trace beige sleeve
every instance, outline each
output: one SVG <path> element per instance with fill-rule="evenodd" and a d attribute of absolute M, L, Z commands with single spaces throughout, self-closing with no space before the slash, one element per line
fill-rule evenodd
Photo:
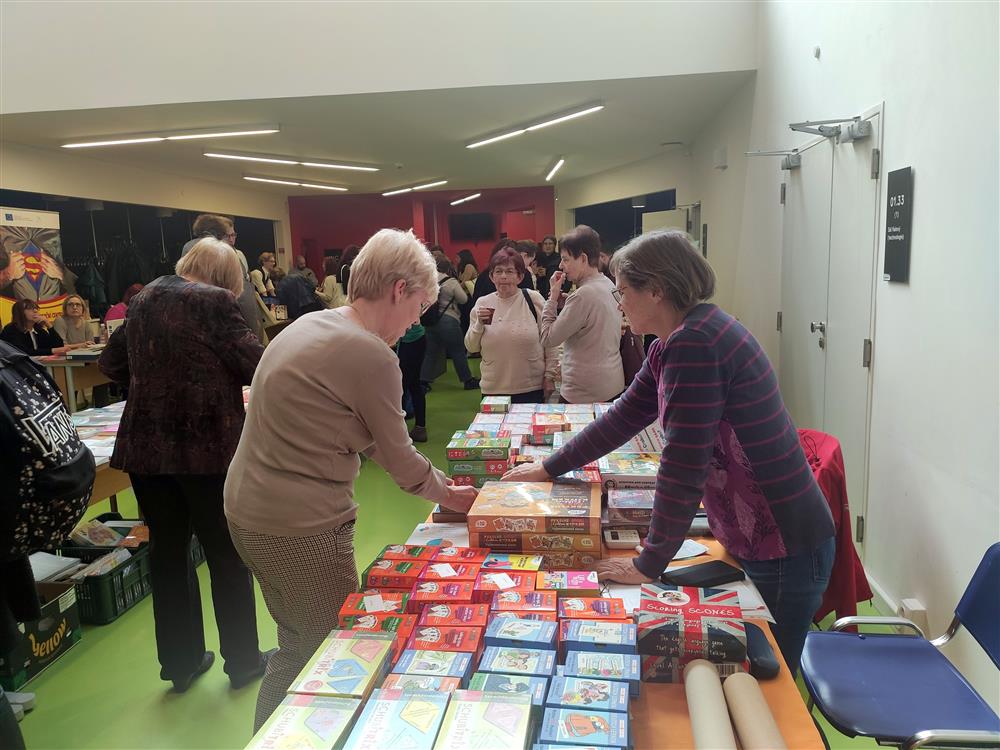
<path fill-rule="evenodd" d="M 571 294 L 567 299 L 561 312 L 558 309 L 558 300 L 551 298 L 547 299 L 544 306 L 541 321 L 541 342 L 543 347 L 548 348 L 557 347 L 562 344 L 585 326 L 590 316 L 589 301 L 579 294 Z"/>
<path fill-rule="evenodd" d="M 440 503 L 447 499 L 446 476 L 432 465 L 430 461 L 415 448 L 410 438 L 401 407 L 402 399 L 401 374 L 395 357 L 387 347 L 383 356 L 366 356 L 367 352 L 358 347 L 349 367 L 354 370 L 353 381 L 355 390 L 353 394 L 354 410 L 372 436 L 374 445 L 366 454 L 385 469 L 400 488 L 409 493 Z"/>

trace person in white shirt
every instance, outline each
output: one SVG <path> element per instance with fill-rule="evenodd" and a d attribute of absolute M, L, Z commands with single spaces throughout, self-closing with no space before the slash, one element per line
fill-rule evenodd
<path fill-rule="evenodd" d="M 489 275 L 497 290 L 478 299 L 470 316 L 470 327 L 465 337 L 465 345 L 469 352 L 482 352 L 480 387 L 484 395 L 510 396 L 513 403 L 542 403 L 554 389 L 554 379 L 558 361 L 557 349 L 542 346 L 540 323 L 544 300 L 537 291 L 518 288 L 525 276 L 526 268 L 521 253 L 505 247 L 492 257 L 489 266 Z"/>
<path fill-rule="evenodd" d="M 612 293 L 616 286 L 599 270 L 600 237 L 597 232 L 585 225 L 579 225 L 559 239 L 560 269 L 552 275 L 549 296 L 544 307 L 541 325 L 542 346 L 553 347 L 564 345 L 562 364 L 560 398 L 565 403 L 589 403 L 610 401 L 622 393 L 625 386 L 620 350 L 622 331 L 622 314 Z M 559 308 L 561 289 L 565 278 L 574 283 L 578 289 L 569 295 L 560 313 Z"/>

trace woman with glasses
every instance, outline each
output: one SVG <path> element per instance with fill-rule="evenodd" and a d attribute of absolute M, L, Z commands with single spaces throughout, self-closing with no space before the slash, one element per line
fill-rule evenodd
<path fill-rule="evenodd" d="M 66 345 L 60 336 L 50 326 L 39 310 L 38 304 L 34 300 L 22 299 L 13 304 L 12 319 L 0 332 L 0 338 L 31 356 L 42 356 L 63 354 L 70 349 L 77 348 L 81 345 Z"/>
<path fill-rule="evenodd" d="M 542 296 L 536 291 L 519 288 L 526 274 L 526 267 L 521 254 L 515 248 L 504 248 L 491 258 L 488 273 L 497 290 L 478 299 L 470 317 L 470 326 L 465 338 L 465 345 L 469 352 L 482 352 L 480 387 L 484 395 L 510 396 L 513 403 L 542 403 L 554 389 L 555 370 L 558 364 L 557 349 L 543 347 L 540 337 L 540 321 L 544 303 Z"/>
<path fill-rule="evenodd" d="M 244 429 L 225 484 L 225 508 L 235 545 L 258 581 L 266 603 L 278 626 L 279 650 L 270 661 L 257 702 L 255 731 L 284 699 L 288 687 L 330 631 L 337 627 L 339 610 L 348 594 L 359 590 L 354 553 L 355 519 L 361 502 L 369 515 L 395 511 L 375 497 L 354 495 L 362 454 L 385 468 L 402 490 L 466 513 L 478 491 L 456 486 L 412 445 L 401 407 L 403 385 L 393 346 L 438 296 L 436 267 L 423 244 L 410 232 L 383 228 L 368 241 L 352 263 L 347 306 L 307 315 L 283 331 L 266 349 L 256 371 Z"/>
<path fill-rule="evenodd" d="M 63 315 L 53 322 L 53 329 L 62 339 L 65 344 L 70 345 L 85 346 L 92 342 L 95 334 L 91 329 L 87 307 L 82 297 L 73 293 L 63 301 Z"/>

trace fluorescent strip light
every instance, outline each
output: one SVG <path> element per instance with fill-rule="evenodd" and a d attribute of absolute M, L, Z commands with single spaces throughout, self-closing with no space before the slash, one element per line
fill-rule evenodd
<path fill-rule="evenodd" d="M 167 136 L 165 140 L 184 140 L 208 138 L 214 138 L 255 135 L 270 134 L 281 132 L 277 129 L 265 129 L 261 130 L 236 131 L 228 132 L 217 132 L 195 133 Z"/>
<path fill-rule="evenodd" d="M 268 183 L 278 184 L 292 186 L 300 186 L 300 183 L 291 181 L 269 178 L 249 176 L 243 176 L 244 180 Z"/>
<path fill-rule="evenodd" d="M 62 144 L 62 148 L 81 148 L 132 144 L 158 142 L 166 140 L 162 137 L 157 136 L 155 137 L 147 137 L 126 139 L 102 141 Z"/>
<path fill-rule="evenodd" d="M 298 161 L 277 158 L 263 157 L 257 157 L 245 155 L 229 154 L 213 152 L 204 152 L 203 155 L 207 157 L 249 161 L 289 165 L 295 165 L 299 163 Z"/>
<path fill-rule="evenodd" d="M 324 168 L 348 170 L 368 172 L 376 172 L 380 170 L 374 167 L 364 166 L 359 166 L 329 163 L 307 162 L 299 162 L 302 166 Z"/>
<path fill-rule="evenodd" d="M 348 188 L 338 186 L 318 184 L 312 183 L 298 183 L 301 187 L 321 189 L 325 190 L 340 191 L 347 191 Z"/>
<path fill-rule="evenodd" d="M 565 163 L 565 159 L 560 158 L 545 177 L 545 181 L 550 181 L 552 178 Z"/>
<path fill-rule="evenodd" d="M 481 146 L 511 138 L 522 134 L 526 132 L 526 129 L 520 129 L 499 135 L 490 137 L 486 139 L 472 143 L 467 144 L 466 148 L 473 149 Z"/>
<path fill-rule="evenodd" d="M 442 185 L 447 184 L 448 180 L 442 180 L 415 186 L 411 190 L 419 190 L 438 186 Z"/>
<path fill-rule="evenodd" d="M 477 198 L 481 196 L 481 193 L 477 193 L 463 198 L 461 198 L 451 202 L 450 205 L 454 206 Z"/>
<path fill-rule="evenodd" d="M 409 192 L 413 190 L 413 188 L 408 187 L 401 189 L 395 190 L 382 193 L 383 196 L 391 196 L 405 193 Z"/>
<path fill-rule="evenodd" d="M 604 104 L 597 105 L 575 112 L 571 113 L 527 127 L 526 130 L 533 131 L 583 116 L 604 109 Z"/>

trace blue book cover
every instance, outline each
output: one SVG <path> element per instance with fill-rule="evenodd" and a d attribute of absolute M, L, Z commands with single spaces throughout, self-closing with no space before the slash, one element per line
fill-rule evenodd
<path fill-rule="evenodd" d="M 392 670 L 393 673 L 411 675 L 424 675 L 446 677 L 456 677 L 460 679 L 464 687 L 471 672 L 473 654 L 465 652 L 457 652 L 418 650 L 406 649 L 402 654 Z"/>
<path fill-rule="evenodd" d="M 547 707 L 584 708 L 615 712 L 628 712 L 629 688 L 627 683 L 591 678 L 561 677 L 557 676 L 552 678 L 546 700 Z"/>
<path fill-rule="evenodd" d="M 525 694 L 531 697 L 533 707 L 540 710 L 544 707 L 549 680 L 545 677 L 496 673 L 476 672 L 472 677 L 469 684 L 469 689 L 474 691 L 491 692 L 506 694 Z"/>
<path fill-rule="evenodd" d="M 538 649 L 554 650 L 556 646 L 557 623 L 550 621 L 531 620 L 516 618 L 495 618 L 489 624 L 486 631 L 485 646 L 520 647 Z"/>
<path fill-rule="evenodd" d="M 625 682 L 629 685 L 630 697 L 639 697 L 641 669 L 639 656 L 632 654 L 622 654 L 576 651 L 567 651 L 564 673 L 568 677 L 593 678 Z"/>
<path fill-rule="evenodd" d="M 588 708 L 546 708 L 541 726 L 539 739 L 543 742 L 578 745 L 595 745 L 603 747 L 627 747 L 629 743 L 629 727 L 627 714 L 600 711 Z"/>
<path fill-rule="evenodd" d="M 478 671 L 513 674 L 521 674 L 548 677 L 555 672 L 556 652 L 548 650 L 504 647 L 487 646 L 483 654 Z"/>
<path fill-rule="evenodd" d="M 405 748 L 409 750 L 432 750 L 449 701 L 450 694 L 430 691 L 406 691 L 390 689 L 373 691 L 345 745 L 343 750 L 381 750 L 385 748 Z"/>
<path fill-rule="evenodd" d="M 567 621 L 565 633 L 561 643 L 565 650 L 606 652 L 610 653 L 633 654 L 637 653 L 637 629 L 635 624 L 583 620 L 583 621 Z"/>

